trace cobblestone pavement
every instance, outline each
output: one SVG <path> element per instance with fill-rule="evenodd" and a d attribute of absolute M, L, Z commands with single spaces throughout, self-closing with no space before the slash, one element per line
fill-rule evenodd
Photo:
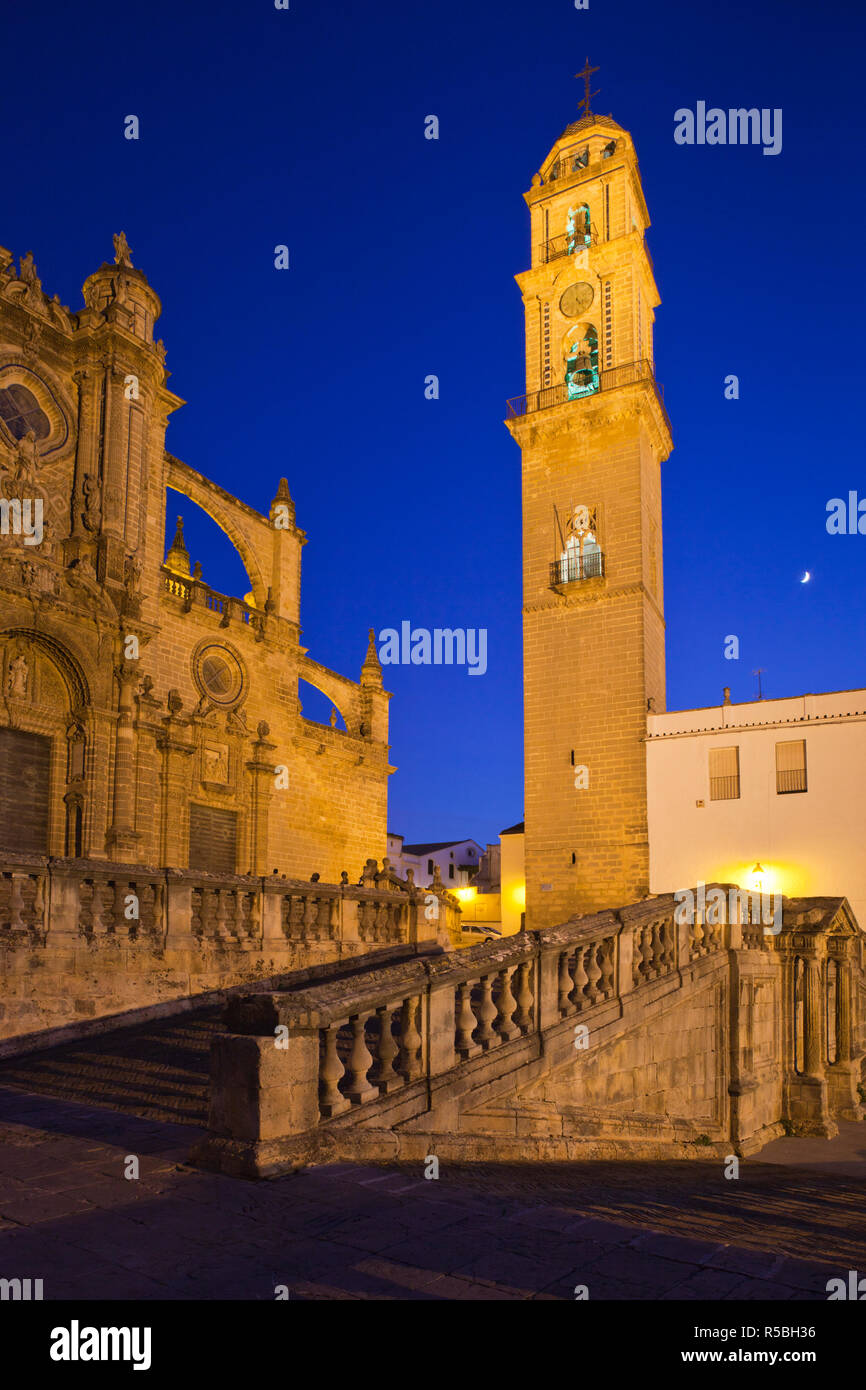
<path fill-rule="evenodd" d="M 43 1278 L 45 1298 L 194 1299 L 273 1299 L 276 1284 L 298 1299 L 574 1299 L 576 1285 L 586 1285 L 590 1299 L 668 1300 L 719 1299 L 824 1300 L 827 1279 L 866 1267 L 865 1126 L 852 1124 L 831 1144 L 807 1141 L 798 1153 L 742 1161 L 739 1180 L 725 1180 L 721 1162 L 442 1166 L 438 1180 L 425 1180 L 422 1165 L 322 1167 L 268 1182 L 253 1183 L 195 1171 L 184 1160 L 200 1130 L 61 1098 L 0 1087 L 0 1277 Z M 833 1152 L 842 1156 L 833 1168 L 793 1166 L 803 1158 L 818 1164 Z M 140 1158 L 140 1178 L 131 1180 L 123 1175 L 126 1155 Z"/>

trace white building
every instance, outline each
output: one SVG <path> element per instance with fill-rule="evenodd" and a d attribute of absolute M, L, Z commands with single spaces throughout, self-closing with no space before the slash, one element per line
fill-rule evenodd
<path fill-rule="evenodd" d="M 650 892 L 664 893 L 715 880 L 788 896 L 845 895 L 860 923 L 866 925 L 866 690 L 861 689 L 647 715 L 648 824 L 650 849 Z"/>
<path fill-rule="evenodd" d="M 394 869 L 401 877 L 405 877 L 407 867 L 413 867 L 415 884 L 425 888 L 433 881 L 434 867 L 438 863 L 443 884 L 450 889 L 468 885 L 478 871 L 484 851 L 481 845 L 472 839 L 450 842 L 425 843 L 406 845 L 401 835 L 387 832 L 388 856 Z"/>

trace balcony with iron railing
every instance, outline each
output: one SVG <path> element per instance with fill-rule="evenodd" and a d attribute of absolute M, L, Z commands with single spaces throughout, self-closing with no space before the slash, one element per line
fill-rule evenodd
<path fill-rule="evenodd" d="M 588 148 L 572 148 L 558 155 L 545 174 L 540 175 L 540 184 L 544 186 L 556 182 L 567 182 L 581 178 L 596 177 L 611 167 L 609 162 L 617 153 L 616 142 L 611 142 L 593 159 Z"/>
<path fill-rule="evenodd" d="M 605 369 L 598 373 L 598 391 L 601 392 L 647 380 L 652 383 L 661 412 L 669 430 L 671 426 L 664 403 L 663 389 L 655 379 L 653 365 L 648 359 L 637 361 Z M 507 419 L 519 418 L 537 411 L 568 403 L 575 398 L 571 383 L 564 381 L 507 401 Z"/>
<path fill-rule="evenodd" d="M 598 228 L 592 225 L 589 229 L 565 233 L 541 243 L 539 247 L 539 264 L 547 264 L 557 259 L 576 254 L 590 246 L 598 245 Z"/>
<path fill-rule="evenodd" d="M 550 587 L 554 588 L 594 578 L 602 578 L 604 574 L 604 554 L 599 549 L 580 555 L 575 553 L 551 562 L 550 567 Z"/>

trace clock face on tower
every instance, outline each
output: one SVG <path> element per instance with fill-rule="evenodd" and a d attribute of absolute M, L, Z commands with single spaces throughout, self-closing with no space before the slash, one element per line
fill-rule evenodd
<path fill-rule="evenodd" d="M 560 300 L 560 309 L 563 315 L 568 318 L 577 318 L 589 308 L 594 298 L 594 289 L 588 282 L 578 282 L 568 287 L 563 293 Z"/>

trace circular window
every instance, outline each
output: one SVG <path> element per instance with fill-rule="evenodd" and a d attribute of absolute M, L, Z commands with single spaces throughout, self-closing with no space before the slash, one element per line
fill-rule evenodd
<path fill-rule="evenodd" d="M 216 704 L 223 706 L 232 705 L 240 699 L 244 691 L 245 675 L 240 662 L 231 650 L 221 645 L 207 644 L 199 650 L 194 662 L 194 676 L 199 690 Z"/>
<path fill-rule="evenodd" d="M 31 429 L 37 441 L 47 438 L 51 430 L 50 422 L 32 392 L 22 384 L 14 382 L 7 387 L 0 388 L 0 417 L 14 438 L 20 442 Z"/>

